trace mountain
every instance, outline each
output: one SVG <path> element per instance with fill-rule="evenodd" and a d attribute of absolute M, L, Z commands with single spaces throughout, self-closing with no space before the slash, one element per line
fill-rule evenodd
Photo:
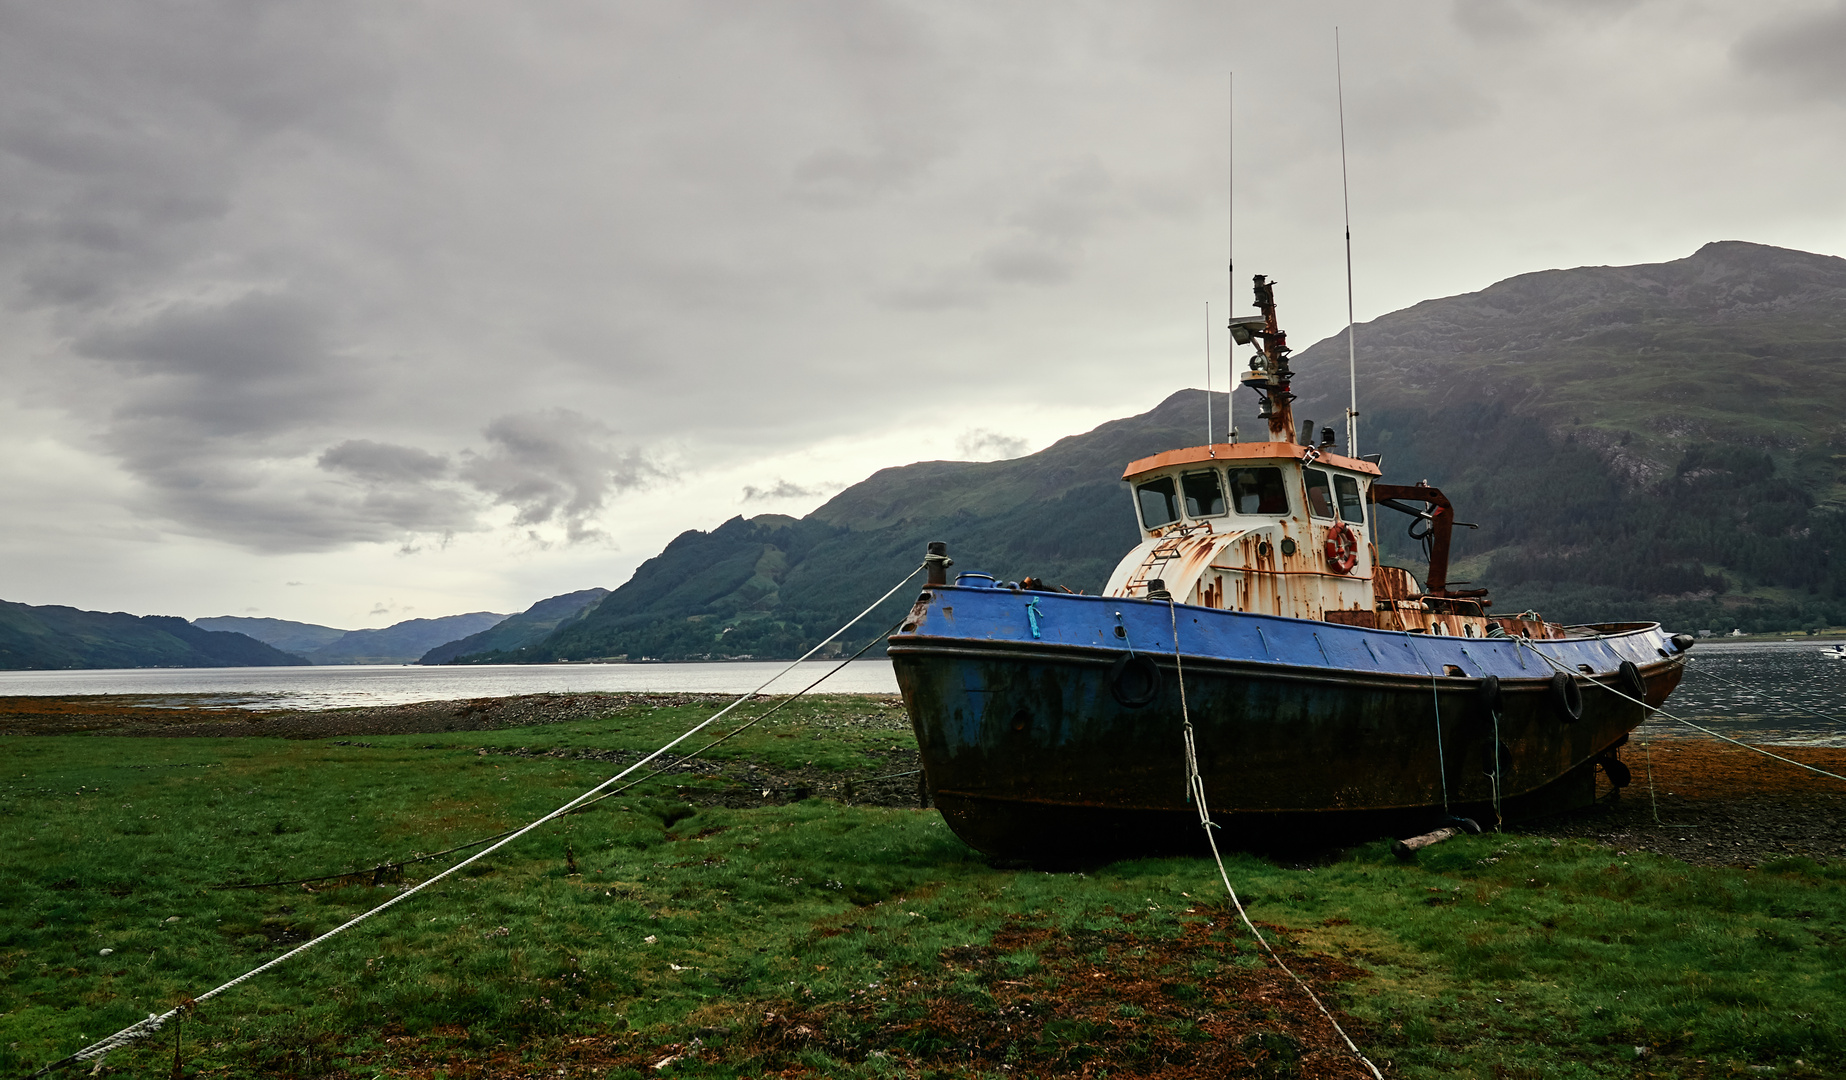
<path fill-rule="evenodd" d="M 592 588 L 541 600 L 524 612 L 512 616 L 484 631 L 438 646 L 424 655 L 419 662 L 428 665 L 455 663 L 483 662 L 483 657 L 489 657 L 536 643 L 552 633 L 561 625 L 580 618 L 610 593 L 610 589 Z"/>
<path fill-rule="evenodd" d="M 918 566 L 929 540 L 946 540 L 960 570 L 984 570 L 1011 578 L 1033 575 L 1095 593 L 1138 534 L 1120 473 L 1127 460 L 1199 441 L 1205 402 L 1200 391 L 1177 392 L 1148 413 L 1102 425 L 1027 457 L 997 462 L 926 462 L 879 471 L 802 519 L 776 515 L 732 519 L 711 532 L 684 532 L 591 611 L 538 644 L 496 655 L 501 662 L 619 657 L 668 659 L 798 656 Z M 903 589 L 854 629 L 841 647 L 851 652 L 896 622 L 915 597 Z"/>
<path fill-rule="evenodd" d="M 1439 485 L 1477 530 L 1457 530 L 1452 579 L 1493 589 L 1497 611 L 1535 607 L 1561 621 L 1661 619 L 1678 628 L 1779 630 L 1846 621 L 1846 260 L 1761 245 L 1721 241 L 1674 262 L 1625 267 L 1589 267 L 1521 275 L 1472 294 L 1428 301 L 1358 326 L 1362 453 L 1382 453 L 1387 480 Z M 1137 535 L 1120 471 L 1130 459 L 1201 441 L 1203 395 L 1187 389 L 1148 411 L 1063 440 L 1035 454 L 1002 463 L 926 462 L 880 471 L 800 520 L 772 514 L 682 534 L 582 618 L 498 659 L 791 657 L 804 651 L 915 567 L 928 540 L 947 540 L 958 570 L 982 570 L 1015 579 L 1029 574 L 1095 592 Z M 1297 355 L 1296 416 L 1342 428 L 1347 351 L 1344 332 Z M 1416 566 L 1421 553 L 1389 512 L 1378 520 L 1378 540 L 1389 560 Z M 848 635 L 847 650 L 870 640 L 902 614 L 911 597 L 904 589 Z M 1234 398 L 1242 431 L 1259 432 L 1254 395 L 1239 391 Z"/>
<path fill-rule="evenodd" d="M 64 606 L 36 606 L 0 601 L 0 669 L 275 666 L 299 666 L 308 662 L 241 634 L 200 629 L 179 618 L 84 611 Z"/>
<path fill-rule="evenodd" d="M 1409 480 L 1427 477 L 1451 495 L 1461 519 L 1481 523 L 1479 531 L 1458 531 L 1456 577 L 1492 588 L 1499 611 L 1532 607 L 1571 621 L 1658 618 L 1680 627 L 1779 631 L 1846 621 L 1846 259 L 1729 240 L 1705 245 L 1688 258 L 1660 264 L 1547 271 L 1514 277 L 1476 293 L 1421 303 L 1357 327 L 1362 452 L 1382 452 L 1388 475 Z M 1341 417 L 1347 346 L 1342 333 L 1299 354 L 1297 417 Z M 1404 560 L 1415 552 L 1394 521 L 1380 520 L 1380 543 Z M 1245 430 L 1255 429 L 1253 396 L 1239 403 Z"/>
<path fill-rule="evenodd" d="M 224 616 L 192 619 L 192 625 L 208 630 L 240 633 L 284 651 L 301 655 L 332 643 L 348 632 L 335 628 L 271 618 Z"/>
<path fill-rule="evenodd" d="M 432 619 L 411 619 L 386 628 L 347 631 L 328 644 L 307 652 L 305 657 L 315 664 L 395 664 L 414 663 L 434 647 L 489 629 L 506 619 L 505 615 L 485 611 Z"/>

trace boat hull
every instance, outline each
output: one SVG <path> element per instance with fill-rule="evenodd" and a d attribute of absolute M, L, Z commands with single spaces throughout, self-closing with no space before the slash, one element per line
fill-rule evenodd
<path fill-rule="evenodd" d="M 1645 717 L 1645 707 L 1624 698 L 1622 661 L 1633 663 L 1650 706 L 1659 706 L 1678 683 L 1684 659 L 1658 626 L 1638 625 L 1587 637 L 1526 643 L 1510 639 L 1436 638 L 1158 602 L 946 587 L 928 589 L 888 650 L 919 741 L 929 791 L 953 830 L 976 849 L 1004 857 L 1093 857 L 1180 850 L 1202 843 L 1197 811 L 1186 799 L 1182 725 L 1190 716 L 1201 774 L 1221 843 L 1257 848 L 1421 831 L 1446 813 L 1492 816 L 1497 748 L 1500 813 L 1510 819 L 1581 805 L 1594 796 L 1595 772 Z M 1573 719 L 1551 676 L 1561 666 L 1579 685 L 1581 715 Z M 1499 683 L 1498 708 L 1493 710 L 1489 676 Z M 1145 679 L 1148 662 L 1159 671 L 1156 687 Z M 1122 670 L 1131 650 L 1140 675 Z"/>

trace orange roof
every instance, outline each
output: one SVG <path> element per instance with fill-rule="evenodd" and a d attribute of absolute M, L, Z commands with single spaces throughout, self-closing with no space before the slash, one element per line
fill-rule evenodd
<path fill-rule="evenodd" d="M 1251 442 L 1202 446 L 1171 450 L 1130 463 L 1122 474 L 1125 480 L 1141 474 L 1174 465 L 1233 460 L 1270 459 L 1301 460 L 1306 457 L 1308 448 L 1297 444 L 1273 442 Z M 1381 475 L 1381 468 L 1372 463 L 1335 454 L 1322 452 L 1317 461 L 1333 467 L 1376 476 Z"/>

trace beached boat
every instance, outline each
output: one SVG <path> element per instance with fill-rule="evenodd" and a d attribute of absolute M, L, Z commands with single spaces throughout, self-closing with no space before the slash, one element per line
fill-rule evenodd
<path fill-rule="evenodd" d="M 1128 464 L 1125 473 L 1143 536 L 1098 595 L 1071 594 L 1028 577 L 1013 583 L 965 572 L 950 583 L 938 544 L 929 582 L 887 648 L 917 735 L 929 794 L 955 832 L 978 850 L 1010 857 L 1083 857 L 1180 849 L 1200 842 L 1196 810 L 1188 804 L 1182 741 L 1181 675 L 1203 781 L 1224 842 L 1254 846 L 1415 833 L 1457 816 L 1513 819 L 1587 804 L 1597 795 L 1599 770 L 1618 789 L 1630 776 L 1618 753 L 1633 729 L 1677 687 L 1692 639 L 1647 623 L 1560 627 L 1532 613 L 1493 615 L 1484 590 L 1454 589 L 1446 579 L 1454 510 L 1436 487 L 1382 484 L 1379 461 L 1341 455 L 1333 429 L 1295 431 L 1286 338 L 1277 323 L 1272 284 L 1256 278 L 1258 316 L 1232 321 L 1234 335 L 1260 349 L 1243 381 L 1261 397 L 1268 440 L 1179 448 Z M 1374 517 L 1381 507 L 1408 513 L 1429 554 L 1425 577 L 1378 562 Z"/>

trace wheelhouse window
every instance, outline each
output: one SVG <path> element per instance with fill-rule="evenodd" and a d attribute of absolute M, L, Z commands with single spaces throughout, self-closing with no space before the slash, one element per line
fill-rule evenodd
<path fill-rule="evenodd" d="M 1136 493 L 1144 528 L 1151 530 L 1174 522 L 1179 518 L 1174 480 L 1170 477 L 1162 477 L 1137 486 Z"/>
<path fill-rule="evenodd" d="M 1323 471 L 1309 468 L 1304 470 L 1307 502 L 1311 516 L 1318 518 L 1333 518 L 1335 514 L 1331 487 L 1328 474 Z"/>
<path fill-rule="evenodd" d="M 1183 474 L 1181 481 L 1181 487 L 1187 516 L 1195 518 L 1219 516 L 1227 512 L 1219 475 L 1216 470 Z"/>
<path fill-rule="evenodd" d="M 1354 478 L 1346 476 L 1335 476 L 1335 486 L 1340 515 L 1345 522 L 1364 523 L 1363 501 L 1358 483 Z"/>
<path fill-rule="evenodd" d="M 1289 505 L 1281 469 L 1276 467 L 1254 467 L 1228 470 L 1231 503 L 1239 514 L 1277 515 L 1289 513 Z"/>

